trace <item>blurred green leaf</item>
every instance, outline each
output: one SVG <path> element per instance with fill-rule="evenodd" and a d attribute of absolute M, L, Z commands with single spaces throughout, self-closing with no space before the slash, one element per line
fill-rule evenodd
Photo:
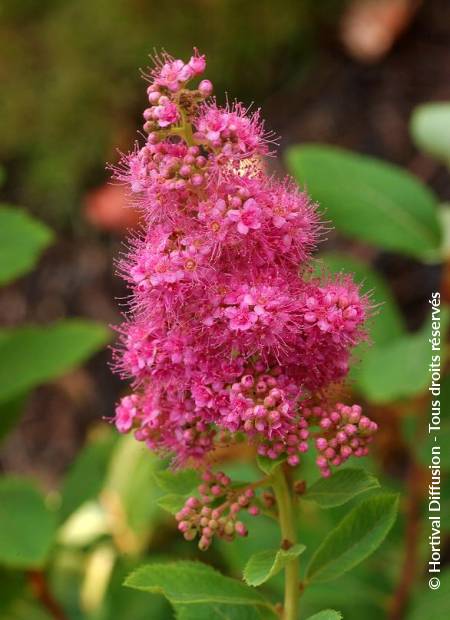
<path fill-rule="evenodd" d="M 108 505 L 116 517 L 114 521 L 118 537 L 127 546 L 122 549 L 131 553 L 141 552 L 147 545 L 149 540 L 156 528 L 156 518 L 160 516 L 160 509 L 156 503 L 162 493 L 157 486 L 153 475 L 161 466 L 161 462 L 143 443 L 137 442 L 133 436 L 124 436 L 119 439 L 112 454 L 102 495 L 102 502 Z"/>
<path fill-rule="evenodd" d="M 23 411 L 28 395 L 27 393 L 22 393 L 4 402 L 0 402 L 0 442 L 10 432 L 19 421 Z"/>
<path fill-rule="evenodd" d="M 185 503 L 186 499 L 186 495 L 169 494 L 160 498 L 157 502 L 158 506 L 171 514 L 175 514 L 181 510 Z"/>
<path fill-rule="evenodd" d="M 268 606 L 267 601 L 255 590 L 238 581 L 222 575 L 210 566 L 198 562 L 180 561 L 175 563 L 161 564 L 152 564 L 141 567 L 131 574 L 125 581 L 125 586 L 148 592 L 161 593 L 174 605 L 207 604 L 228 604 L 236 606 L 244 605 L 257 606 Z"/>
<path fill-rule="evenodd" d="M 26 584 L 25 576 L 22 572 L 7 570 L 0 568 L 0 617 L 6 617 L 6 613 L 16 599 L 23 594 Z"/>
<path fill-rule="evenodd" d="M 396 518 L 399 496 L 384 494 L 371 497 L 363 501 L 350 512 L 326 537 L 313 556 L 307 568 L 307 580 L 311 582 L 327 581 L 335 579 L 355 566 L 375 551 L 384 539 L 391 528 Z"/>
<path fill-rule="evenodd" d="M 168 469 L 163 471 L 158 471 L 154 473 L 155 480 L 160 488 L 168 493 L 171 493 L 181 495 L 189 495 L 200 484 L 201 480 L 198 472 L 192 469 L 183 469 L 175 471 Z"/>
<path fill-rule="evenodd" d="M 290 148 L 287 153 L 287 162 L 291 172 L 320 205 L 336 228 L 349 236 L 372 243 L 382 248 L 424 259 L 437 259 L 441 241 L 441 233 L 437 215 L 437 201 L 433 193 L 416 178 L 403 169 L 376 159 L 328 146 L 307 145 Z"/>
<path fill-rule="evenodd" d="M 264 583 L 280 571 L 292 560 L 296 558 L 303 553 L 306 547 L 301 544 L 296 544 L 288 549 L 272 549 L 259 552 L 251 556 L 244 570 L 244 579 L 247 584 L 251 586 L 259 586 Z"/>
<path fill-rule="evenodd" d="M 440 587 L 435 590 L 431 589 L 428 584 L 413 597 L 410 606 L 410 611 L 406 617 L 409 620 L 443 620 L 450 617 L 450 598 L 449 594 L 450 588 L 450 570 L 447 570 L 438 575 L 427 575 L 427 579 L 433 576 L 438 577 L 440 581 Z"/>
<path fill-rule="evenodd" d="M 47 509 L 43 496 L 29 480 L 13 477 L 6 477 L 0 480 L 0 564 L 16 568 L 36 568 L 44 565 L 53 542 L 55 531 L 55 516 Z"/>
<path fill-rule="evenodd" d="M 333 610 L 327 609 L 329 610 L 324 610 L 318 613 L 313 616 L 311 616 L 306 620 L 340 620 L 342 619 L 342 615 L 341 613 L 334 610 Z"/>
<path fill-rule="evenodd" d="M 115 433 L 104 432 L 104 434 L 85 446 L 71 466 L 64 480 L 61 493 L 61 505 L 59 513 L 62 522 L 82 504 L 88 500 L 95 498 L 99 495 L 105 481 L 109 463 L 117 437 Z"/>
<path fill-rule="evenodd" d="M 368 326 L 371 340 L 376 344 L 383 344 L 405 334 L 405 326 L 403 318 L 388 286 L 383 277 L 368 265 L 357 259 L 344 254 L 328 253 L 320 256 L 320 261 L 333 274 L 344 273 L 353 274 L 355 282 L 361 285 L 362 294 L 370 293 L 370 301 L 376 308 Z"/>
<path fill-rule="evenodd" d="M 31 595 L 26 598 L 21 598 L 15 601 L 2 617 L 2 620 L 54 620 L 42 606 L 34 600 L 31 600 Z"/>
<path fill-rule="evenodd" d="M 73 548 L 83 548 L 93 543 L 102 537 L 111 533 L 111 518 L 100 502 L 93 500 L 86 501 L 77 509 L 69 515 L 69 516 L 59 528 L 57 540 L 62 546 Z"/>
<path fill-rule="evenodd" d="M 442 203 L 440 206 L 438 215 L 441 226 L 442 232 L 442 244 L 441 253 L 443 262 L 448 260 L 450 257 L 450 203 Z"/>
<path fill-rule="evenodd" d="M 412 136 L 417 146 L 422 150 L 450 166 L 450 102 L 435 102 L 421 105 L 414 109 L 411 119 L 410 128 Z"/>
<path fill-rule="evenodd" d="M 382 404 L 403 398 L 412 397 L 425 391 L 431 380 L 429 369 L 431 350 L 429 339 L 431 335 L 431 316 L 420 331 L 395 340 L 390 344 L 374 348 L 368 352 L 358 375 L 358 387 L 364 396 L 372 402 Z M 449 310 L 445 307 L 441 307 L 441 355 L 445 345 L 444 336 L 449 318 Z"/>
<path fill-rule="evenodd" d="M 37 261 L 43 250 L 49 245 L 53 238 L 52 232 L 43 224 L 33 218 L 24 211 L 15 207 L 0 205 L 0 285 L 4 285 L 31 270 Z"/>
<path fill-rule="evenodd" d="M 49 326 L 24 327 L 1 331 L 0 343 L 0 402 L 4 402 L 29 389 L 60 376 L 85 360 L 105 345 L 109 338 L 109 332 L 103 325 L 88 321 L 71 319 L 62 321 Z"/>
<path fill-rule="evenodd" d="M 363 469 L 347 468 L 335 472 L 330 478 L 321 478 L 308 488 L 305 494 L 300 497 L 303 500 L 313 501 L 323 508 L 329 508 L 339 506 L 344 504 L 359 494 L 371 489 L 377 488 L 380 486 L 378 481 L 374 476 Z"/>

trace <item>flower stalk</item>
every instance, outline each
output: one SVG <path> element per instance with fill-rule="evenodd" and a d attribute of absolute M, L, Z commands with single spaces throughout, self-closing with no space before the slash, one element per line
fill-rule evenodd
<path fill-rule="evenodd" d="M 294 545 L 297 540 L 297 536 L 294 517 L 293 500 L 282 464 L 275 471 L 272 483 L 277 503 L 279 515 L 279 520 L 282 537 L 282 546 L 288 548 Z M 285 572 L 285 592 L 284 599 L 283 620 L 297 620 L 299 611 L 299 562 L 298 558 L 294 558 L 286 565 Z"/>

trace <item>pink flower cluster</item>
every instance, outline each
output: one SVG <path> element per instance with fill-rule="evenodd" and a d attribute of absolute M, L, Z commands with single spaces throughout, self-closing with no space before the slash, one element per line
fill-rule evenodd
<path fill-rule="evenodd" d="M 323 474 L 352 454 L 362 456 L 374 427 L 366 428 L 363 419 L 353 423 L 338 405 L 331 416 L 310 416 L 307 402 L 321 403 L 329 385 L 346 377 L 352 348 L 363 338 L 368 303 L 348 276 L 313 278 L 310 259 L 321 229 L 314 203 L 288 179 L 279 181 L 266 175 L 261 157 L 269 153 L 270 135 L 266 133 L 258 112 L 250 113 L 240 104 L 221 107 L 213 100 L 206 101 L 212 91 L 211 82 L 203 79 L 195 89 L 187 86 L 205 70 L 205 58 L 196 51 L 187 63 L 164 55 L 149 74 L 148 107 L 144 113 L 145 143 L 123 157 L 115 172 L 116 179 L 128 185 L 133 202 L 141 208 L 145 224 L 141 233 L 131 240 L 127 253 L 119 262 L 119 270 L 130 286 L 129 312 L 120 328 L 120 344 L 115 353 L 115 366 L 123 376 L 132 379 L 133 394 L 122 399 L 117 408 L 115 421 L 119 432 L 133 432 L 136 438 L 160 453 L 174 453 L 177 464 L 204 457 L 220 444 L 231 442 L 243 433 L 261 454 L 272 459 L 285 456 L 292 466 L 298 465 L 300 454 L 307 450 L 313 423 L 318 421 L 324 433 L 317 445 L 320 455 L 318 464 Z M 329 418 L 333 426 L 323 427 Z"/>
<path fill-rule="evenodd" d="M 176 515 L 178 527 L 186 540 L 193 540 L 198 534 L 199 538 L 199 548 L 204 551 L 209 547 L 214 536 L 231 541 L 237 536 L 247 536 L 247 530 L 244 524 L 236 519 L 242 510 L 246 510 L 250 515 L 255 516 L 261 512 L 255 498 L 255 492 L 251 486 L 243 487 L 238 489 L 232 488 L 230 478 L 221 472 L 214 473 L 206 470 L 202 476 L 203 482 L 198 488 L 200 499 L 194 496 L 188 498 L 183 507 Z"/>

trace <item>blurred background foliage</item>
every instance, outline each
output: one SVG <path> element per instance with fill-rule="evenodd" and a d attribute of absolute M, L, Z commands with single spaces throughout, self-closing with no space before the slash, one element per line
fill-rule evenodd
<path fill-rule="evenodd" d="M 299 78 L 298 69 L 307 66 L 316 49 L 320 26 L 331 24 L 343 0 L 325 0 L 320 3 L 309 0 L 284 0 L 282 10 L 276 12 L 272 1 L 247 2 L 243 0 L 174 0 L 169 4 L 152 0 L 45 0 L 41 2 L 5 0 L 1 8 L 1 54 L 4 59 L 0 71 L 3 87 L 8 94 L 0 103 L 1 158 L 8 162 L 12 170 L 10 181 L 17 199 L 60 224 L 76 214 L 84 188 L 104 178 L 104 161 L 114 159 L 116 147 L 128 148 L 134 139 L 137 119 L 144 105 L 144 90 L 138 80 L 138 68 L 149 64 L 148 53 L 165 48 L 176 56 L 189 54 L 194 43 L 209 56 L 209 70 L 219 93 L 229 90 L 233 97 L 259 101 L 288 80 Z"/>
<path fill-rule="evenodd" d="M 145 620 L 168 620 L 173 614 L 163 597 L 128 590 L 120 585 L 132 568 L 148 561 L 198 557 L 195 546 L 179 537 L 162 495 L 188 493 L 190 488 L 169 488 L 158 472 L 168 466 L 129 438 L 119 437 L 101 417 L 112 415 L 114 401 L 125 388 L 108 371 L 110 326 L 120 320 L 115 298 L 126 295 L 121 283 L 113 276 L 112 258 L 119 252 L 125 230 L 136 225 L 138 216 L 125 208 L 121 188 L 106 185 L 105 161 L 116 160 L 115 147 L 127 149 L 134 140 L 145 98 L 138 72 L 154 47 L 186 57 L 194 44 L 208 54 L 209 74 L 218 92 L 262 105 L 268 126 L 281 134 L 282 159 L 268 162 L 276 175 L 289 171 L 316 199 L 333 226 L 317 257 L 317 269 L 350 272 L 372 296 L 376 311 L 371 324 L 372 345 L 356 352 L 360 360 L 342 397 L 359 400 L 381 427 L 373 454 L 364 464 L 386 488 L 401 494 L 400 517 L 385 543 L 371 559 L 333 584 L 316 585 L 305 593 L 302 618 L 328 606 L 340 609 L 349 620 L 431 620 L 449 617 L 449 524 L 443 521 L 441 590 L 431 593 L 426 584 L 427 538 L 426 505 L 430 448 L 425 427 L 429 416 L 429 296 L 438 289 L 443 299 L 442 334 L 446 332 L 450 294 L 450 79 L 450 8 L 447 1 L 371 0 L 280 0 L 174 0 L 169 4 L 147 0 L 3 0 L 0 4 L 0 75 L 4 95 L 0 102 L 0 159 L 2 163 L 0 222 L 0 488 L 0 617 L 5 620 Z M 237 545 L 215 544 L 201 559 L 240 579 L 246 560 L 264 543 L 278 544 L 277 525 L 264 516 L 249 523 L 250 536 Z M 299 499 L 299 537 L 307 546 L 305 560 L 346 510 L 341 507 L 324 510 Z M 253 454 L 242 449 L 219 456 L 220 467 L 236 479 L 249 480 L 258 475 L 251 463 Z M 443 347 L 442 416 L 442 472 L 448 469 L 450 389 L 448 354 Z M 301 469 L 308 485 L 317 478 L 312 455 L 307 455 Z M 279 600 L 281 583 L 278 575 L 265 586 L 269 598 Z M 443 478 L 442 514 L 449 514 L 450 489 L 448 477 Z"/>

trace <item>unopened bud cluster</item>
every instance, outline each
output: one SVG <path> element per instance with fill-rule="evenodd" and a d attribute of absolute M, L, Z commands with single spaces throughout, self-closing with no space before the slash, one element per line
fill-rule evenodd
<path fill-rule="evenodd" d="M 192 540 L 199 536 L 199 550 L 206 550 L 210 545 L 214 536 L 230 541 L 234 540 L 235 536 L 247 536 L 247 527 L 237 518 L 240 512 L 245 509 L 250 515 L 255 516 L 259 514 L 260 510 L 256 502 L 254 490 L 249 486 L 245 488 L 233 489 L 230 478 L 221 472 L 214 473 L 208 470 L 202 476 L 203 482 L 198 488 L 199 498 L 193 496 L 188 498 L 184 506 L 177 514 L 178 527 L 186 540 Z"/>
<path fill-rule="evenodd" d="M 331 412 L 319 406 L 304 410 L 304 415 L 310 423 L 315 422 L 320 428 L 320 432 L 315 441 L 315 445 L 318 452 L 316 463 L 324 477 L 329 477 L 331 472 L 330 466 L 339 466 L 352 456 L 361 457 L 368 455 L 368 446 L 373 441 L 373 437 L 378 428 L 377 424 L 366 416 L 362 415 L 362 411 L 359 405 L 348 406 L 338 402 Z"/>

